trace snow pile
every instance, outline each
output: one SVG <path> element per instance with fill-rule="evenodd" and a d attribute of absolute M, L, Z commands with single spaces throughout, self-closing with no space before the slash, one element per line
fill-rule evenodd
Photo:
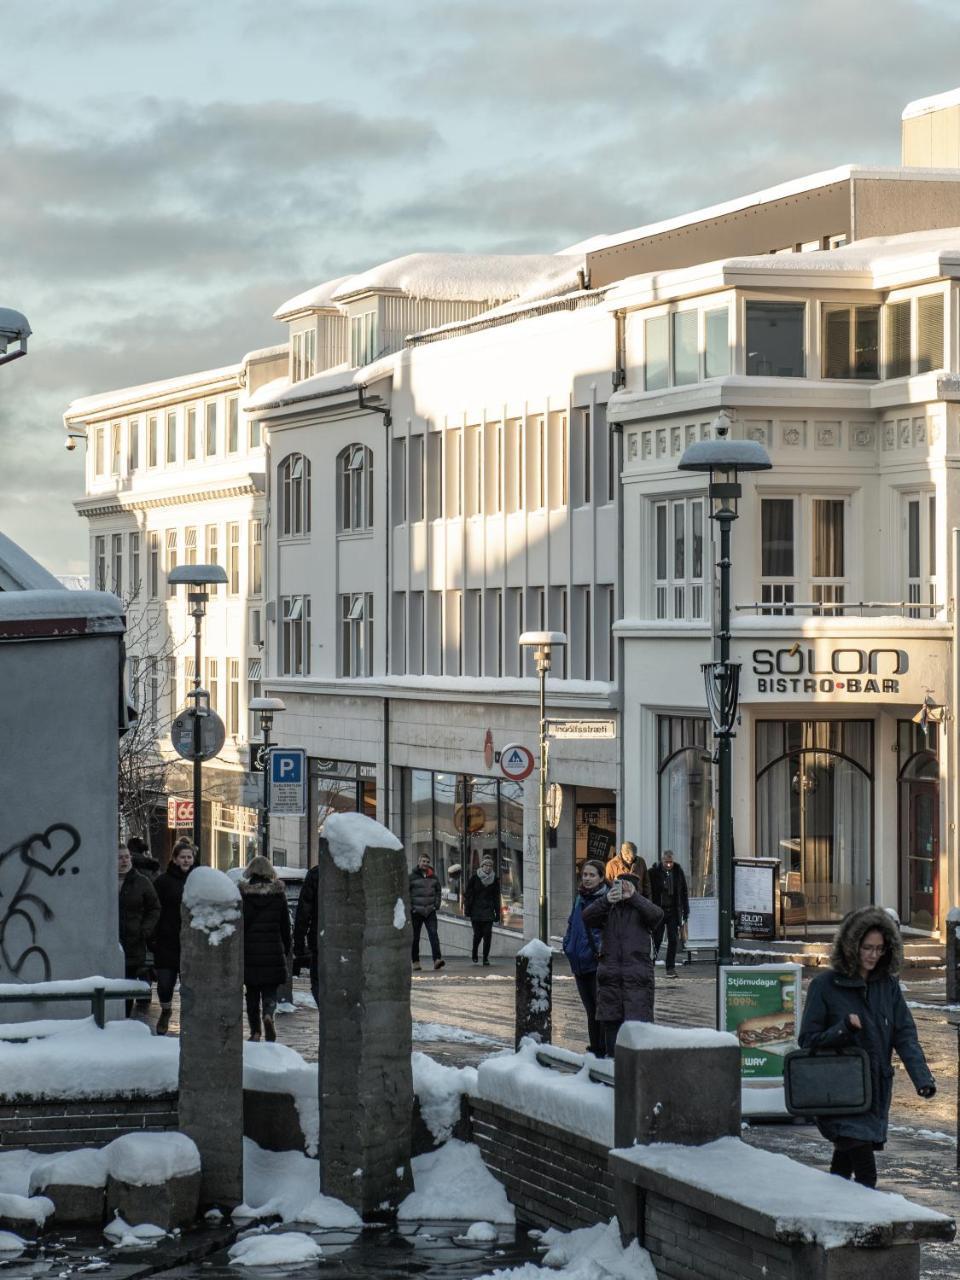
<path fill-rule="evenodd" d="M 331 856 L 339 869 L 350 873 L 360 871 L 365 849 L 401 850 L 403 846 L 396 836 L 384 826 L 365 815 L 356 813 L 338 813 L 329 815 L 324 824 L 322 833 L 327 842 Z"/>
<path fill-rule="evenodd" d="M 725 1046 L 740 1047 L 736 1035 L 704 1027 L 671 1027 L 636 1021 L 627 1021 L 621 1028 L 617 1037 L 617 1046 L 640 1050 L 716 1048 Z"/>
<path fill-rule="evenodd" d="M 471 1224 L 463 1238 L 469 1242 L 489 1243 L 498 1240 L 498 1232 L 496 1227 L 491 1223 L 483 1221 L 478 1221 Z"/>
<path fill-rule="evenodd" d="M 412 297 L 446 301 L 502 302 L 513 298 L 534 284 L 543 289 L 547 280 L 567 277 L 570 261 L 558 255 L 536 254 L 514 255 L 422 252 L 404 255 L 349 278 L 329 296 L 336 302 L 364 293 L 384 290 L 399 291 Z"/>
<path fill-rule="evenodd" d="M 152 1224 L 144 1223 L 133 1226 L 129 1224 L 118 1214 L 104 1229 L 103 1233 L 116 1248 L 151 1248 L 156 1246 L 167 1234 L 163 1229 Z"/>
<path fill-rule="evenodd" d="M 427 1055 L 415 1051 L 412 1056 L 413 1088 L 419 1102 L 421 1115 L 431 1134 L 437 1142 L 444 1142 L 449 1138 L 460 1117 L 462 1095 L 477 1091 L 477 1070 L 470 1067 L 456 1068 L 444 1066 Z"/>
<path fill-rule="evenodd" d="M 31 1194 L 30 1183 L 32 1169 L 46 1158 L 40 1154 L 26 1149 L 0 1150 L 0 1194 L 6 1193 L 27 1196 Z"/>
<path fill-rule="evenodd" d="M 566 1280 L 657 1280 L 657 1274 L 649 1254 L 634 1240 L 625 1248 L 621 1246 L 618 1223 L 613 1219 L 608 1223 L 598 1223 L 593 1226 L 566 1233 L 553 1228 L 543 1232 L 542 1241 L 549 1246 L 543 1259 L 544 1269 L 529 1266 L 520 1269 L 531 1280 L 541 1277 Z"/>
<path fill-rule="evenodd" d="M 145 995 L 149 992 L 148 984 L 129 979 L 119 978 L 107 978 L 97 974 L 88 978 L 40 982 L 25 984 L 0 984 L 0 997 L 8 996 L 45 995 L 66 995 L 76 992 L 80 995 L 88 997 L 93 988 L 102 987 L 107 992 L 128 991 L 131 987 L 141 989 Z M 16 1024 L 12 1029 L 18 1031 L 22 1036 L 24 1027 L 38 1024 Z"/>
<path fill-rule="evenodd" d="M 319 1168 L 317 1162 L 297 1151 L 275 1152 L 262 1149 L 246 1137 L 243 1142 L 244 1160 L 244 1203 L 233 1210 L 233 1218 L 238 1221 L 279 1216 L 284 1223 L 298 1222 L 326 1228 L 361 1229 L 362 1223 L 355 1210 L 340 1201 L 321 1194 L 319 1188 Z"/>
<path fill-rule="evenodd" d="M 322 1249 L 311 1236 L 300 1232 L 256 1235 L 238 1241 L 228 1250 L 232 1265 L 259 1267 L 280 1267 L 317 1261 L 322 1255 Z"/>
<path fill-rule="evenodd" d="M 749 1146 L 737 1138 L 727 1137 L 694 1148 L 667 1143 L 618 1149 L 616 1154 L 646 1169 L 672 1177 L 717 1196 L 720 1188 L 731 1187 L 730 1198 L 745 1208 L 775 1218 L 777 1236 L 792 1236 L 830 1248 L 851 1244 L 869 1244 L 880 1228 L 918 1221 L 947 1223 L 947 1216 L 895 1194 L 875 1191 L 803 1165 L 785 1156 Z"/>
<path fill-rule="evenodd" d="M 527 959 L 527 972 L 531 989 L 530 1011 L 534 1013 L 546 1012 L 550 1007 L 550 978 L 552 962 L 552 950 L 547 944 L 537 939 L 532 939 L 517 953 Z"/>
<path fill-rule="evenodd" d="M 572 1062 L 584 1064 L 576 1074 L 547 1069 L 537 1062 L 538 1045 L 527 1038 L 515 1054 L 504 1054 L 484 1060 L 478 1068 L 477 1096 L 521 1112 L 541 1121 L 609 1147 L 613 1145 L 614 1119 L 614 1091 L 606 1085 L 591 1080 L 588 1073 L 598 1065 L 591 1056 L 569 1055 Z"/>
<path fill-rule="evenodd" d="M 0 1219 L 34 1222 L 40 1228 L 54 1212 L 53 1201 L 43 1196 L 27 1196 L 9 1193 L 0 1193 Z"/>
<path fill-rule="evenodd" d="M 178 1086 L 179 1043 L 175 1038 L 153 1037 L 148 1026 L 136 1020 L 111 1021 L 101 1031 L 92 1018 L 45 1024 L 54 1028 L 49 1034 L 24 1042 L 0 1041 L 0 1089 L 7 1100 L 18 1097 L 72 1099 L 126 1096 L 175 1092 Z"/>
<path fill-rule="evenodd" d="M 508 1201 L 505 1190 L 484 1165 L 479 1149 L 473 1145 L 451 1140 L 436 1151 L 414 1158 L 412 1162 L 415 1190 L 398 1207 L 399 1220 L 434 1219 L 475 1222 L 480 1214 L 489 1223 L 512 1224 L 515 1220 L 514 1208 Z"/>
<path fill-rule="evenodd" d="M 182 901 L 190 916 L 191 927 L 207 933 L 211 945 L 215 946 L 235 932 L 235 924 L 241 913 L 241 901 L 239 889 L 230 877 L 212 867 L 195 867 L 187 878 L 184 888 Z"/>
<path fill-rule="evenodd" d="M 35 1194 L 50 1186 L 62 1185 L 92 1187 L 105 1187 L 108 1173 L 108 1161 L 104 1149 L 89 1148 L 60 1153 L 40 1158 L 29 1173 L 30 1194 Z"/>
<path fill-rule="evenodd" d="M 402 898 L 398 897 L 395 904 L 393 919 L 394 928 L 401 930 L 405 927 L 406 921 L 406 911 L 405 904 Z"/>
<path fill-rule="evenodd" d="M 4 1261 L 10 1260 L 12 1256 L 21 1254 L 26 1249 L 26 1242 L 20 1237 L 14 1233 L 4 1231 L 0 1231 L 0 1256 L 3 1256 Z"/>
<path fill-rule="evenodd" d="M 450 1024 L 414 1021 L 412 1025 L 412 1041 L 417 1042 L 434 1042 L 439 1041 L 502 1046 L 506 1042 Z"/>
<path fill-rule="evenodd" d="M 184 1134 L 176 1132 L 164 1133 L 129 1133 L 114 1140 L 103 1149 L 109 1174 L 114 1178 L 133 1186 L 148 1186 L 157 1185 L 173 1178 L 186 1176 L 200 1172 L 201 1165 L 199 1152 L 194 1142 Z"/>
<path fill-rule="evenodd" d="M 243 1088 L 272 1093 L 284 1093 L 293 1096 L 308 1154 L 313 1156 L 317 1155 L 319 1140 L 318 1068 L 316 1063 L 307 1063 L 299 1053 L 284 1044 L 263 1042 L 257 1043 L 246 1042 L 244 1046 Z"/>

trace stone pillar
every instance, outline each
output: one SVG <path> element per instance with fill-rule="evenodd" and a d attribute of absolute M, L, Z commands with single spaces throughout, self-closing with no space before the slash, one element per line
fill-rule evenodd
<path fill-rule="evenodd" d="M 519 1048 L 522 1038 L 530 1036 L 540 1043 L 550 1043 L 552 1034 L 552 950 L 548 945 L 537 939 L 529 941 L 516 955 L 516 972 L 515 1048 Z"/>
<path fill-rule="evenodd" d="M 954 1004 L 960 1002 L 960 935 L 960 908 L 951 908 L 947 915 L 946 926 L 946 995 L 947 1003 Z"/>
<path fill-rule="evenodd" d="M 320 842 L 318 910 L 319 1028 L 318 1074 L 320 1119 L 319 1158 L 322 1191 L 351 1205 L 368 1221 L 387 1217 L 413 1188 L 410 1166 L 412 1107 L 411 935 L 407 865 L 400 842 L 384 827 L 362 814 L 340 814 L 328 816 Z"/>
<path fill-rule="evenodd" d="M 243 946 L 241 898 L 237 887 L 225 874 L 206 866 L 194 868 L 188 877 L 183 894 L 181 934 L 181 990 L 179 1085 L 179 1128 L 195 1142 L 201 1158 L 200 1204 L 233 1207 L 243 1201 Z"/>

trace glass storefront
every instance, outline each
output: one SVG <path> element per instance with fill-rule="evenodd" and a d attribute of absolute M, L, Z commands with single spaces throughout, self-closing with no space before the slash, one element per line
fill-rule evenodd
<path fill-rule="evenodd" d="M 918 929 L 931 931 L 937 929 L 939 917 L 940 804 L 939 724 L 927 723 L 926 731 L 913 721 L 899 721 L 897 742 L 898 758 L 900 913 L 903 924 Z"/>
<path fill-rule="evenodd" d="M 374 819 L 377 817 L 376 766 L 371 764 L 317 758 L 311 757 L 308 762 L 309 786 L 309 844 L 311 864 L 316 861 L 317 842 L 326 818 L 333 813 L 359 812 Z"/>
<path fill-rule="evenodd" d="M 715 821 L 713 801 L 710 724 L 706 718 L 661 715 L 658 719 L 658 771 L 659 793 L 658 820 L 658 854 L 669 848 L 686 873 L 691 897 L 710 897 L 716 894 L 714 839 Z"/>
<path fill-rule="evenodd" d="M 869 904 L 872 897 L 873 799 L 873 722 L 866 720 L 760 721 L 756 722 L 756 856 L 780 858 L 782 872 L 798 876 L 809 922 L 837 922 L 849 911 Z"/>
<path fill-rule="evenodd" d="M 430 857 L 441 884 L 443 912 L 463 916 L 463 898 L 469 876 L 476 870 L 484 853 L 491 853 L 497 862 L 503 906 L 502 925 L 519 929 L 523 928 L 523 784 L 487 777 L 403 769 L 402 814 L 403 839 L 411 869 L 424 851 Z"/>
<path fill-rule="evenodd" d="M 213 801 L 209 807 L 214 852 L 213 865 L 221 871 L 237 867 L 246 867 L 251 859 L 259 852 L 257 829 L 258 817 L 257 810 Z"/>

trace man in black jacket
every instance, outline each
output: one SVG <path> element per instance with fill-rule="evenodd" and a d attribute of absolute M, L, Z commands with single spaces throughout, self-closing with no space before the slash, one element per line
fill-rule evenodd
<path fill-rule="evenodd" d="M 308 960 L 311 990 L 315 1003 L 319 1006 L 319 993 L 317 931 L 319 885 L 319 865 L 315 864 L 308 870 L 301 887 L 297 902 L 293 932 L 293 972 L 298 975 L 304 959 Z"/>
<path fill-rule="evenodd" d="M 675 965 L 679 931 L 689 917 L 689 902 L 686 878 L 682 868 L 675 862 L 672 850 L 663 850 L 659 864 L 650 869 L 651 900 L 663 910 L 663 919 L 653 934 L 654 958 L 657 959 L 665 930 L 667 935 L 666 974 L 668 978 L 677 978 Z"/>
<path fill-rule="evenodd" d="M 419 955 L 421 931 L 425 925 L 429 937 L 435 970 L 441 969 L 446 965 L 441 955 L 438 931 L 437 913 L 441 900 L 441 887 L 428 854 L 419 855 L 417 867 L 410 873 L 409 880 L 411 915 L 413 930 L 412 955 L 412 966 L 416 971 L 421 968 Z"/>
<path fill-rule="evenodd" d="M 120 846 L 118 854 L 119 937 L 125 958 L 125 976 L 129 979 L 139 979 L 146 967 L 148 943 L 154 932 L 160 916 L 160 903 L 151 881 L 143 874 L 133 869 L 131 854 L 126 847 Z M 132 1011 L 133 1001 L 127 1001 L 127 1017 Z"/>

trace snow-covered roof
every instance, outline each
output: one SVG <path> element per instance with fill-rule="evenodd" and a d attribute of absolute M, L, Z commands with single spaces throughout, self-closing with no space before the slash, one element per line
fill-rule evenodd
<path fill-rule="evenodd" d="M 338 302 L 369 292 L 392 291 L 415 297 L 446 301 L 483 301 L 500 302 L 515 298 L 536 282 L 550 280 L 551 274 L 565 275 L 571 264 L 557 255 L 511 255 L 432 253 L 414 253 L 392 260 L 350 278 L 334 295 Z"/>
<path fill-rule="evenodd" d="M 123 630 L 124 605 L 120 599 L 111 593 L 92 591 L 68 591 L 53 579 L 55 587 L 51 589 L 8 590 L 0 592 L 0 633 L 7 639 L 29 635 L 62 636 L 115 632 Z"/>
<path fill-rule="evenodd" d="M 368 365 L 355 368 L 342 365 L 297 382 L 292 382 L 286 377 L 275 379 L 261 387 L 244 402 L 245 412 L 256 412 L 350 391 L 367 386 L 378 379 L 392 375 L 397 359 L 397 353 L 382 357 Z"/>
<path fill-rule="evenodd" d="M 338 309 L 333 301 L 334 295 L 342 285 L 349 280 L 351 276 L 341 276 L 318 285 L 296 295 L 281 305 L 273 314 L 273 318 L 279 320 L 288 320 L 299 314 L 313 310 Z"/>
<path fill-rule="evenodd" d="M 268 359 L 286 355 L 289 353 L 289 343 L 285 341 L 284 342 L 267 347 L 254 350 L 248 352 L 243 356 L 242 364 L 246 364 L 254 361 Z"/>
<path fill-rule="evenodd" d="M 125 387 L 77 399 L 71 402 L 64 414 L 64 420 L 69 423 L 112 410 L 124 412 L 144 403 L 207 387 L 213 384 L 238 380 L 243 368 L 242 362 L 236 364 L 142 384 Z"/>
<path fill-rule="evenodd" d="M 29 590 L 64 590 L 63 584 L 16 543 L 4 534 L 0 532 L 0 591 L 7 592 Z"/>
<path fill-rule="evenodd" d="M 938 94 L 915 100 L 907 104 L 902 113 L 902 120 L 918 117 L 939 110 L 960 104 L 960 87 Z"/>

